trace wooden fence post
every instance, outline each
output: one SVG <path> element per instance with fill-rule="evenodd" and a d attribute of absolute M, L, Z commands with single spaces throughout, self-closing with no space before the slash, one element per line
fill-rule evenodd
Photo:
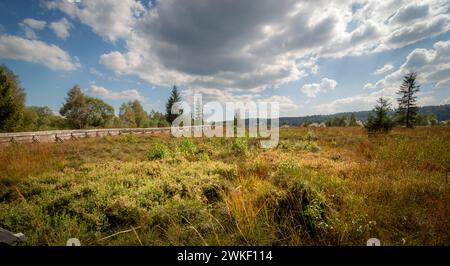
<path fill-rule="evenodd" d="M 58 142 L 63 143 L 64 142 L 62 138 L 58 137 L 58 135 L 56 132 L 55 137 L 55 142 Z"/>

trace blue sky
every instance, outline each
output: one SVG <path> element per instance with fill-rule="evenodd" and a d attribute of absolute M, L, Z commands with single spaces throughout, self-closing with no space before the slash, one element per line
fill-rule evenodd
<path fill-rule="evenodd" d="M 450 23 L 449 4 L 445 1 L 384 1 L 378 4 L 374 1 L 342 1 L 337 4 L 330 4 L 326 1 L 280 1 L 275 5 L 273 1 L 189 1 L 125 1 L 88 0 L 19 1 L 7 0 L 0 2 L 0 64 L 4 64 L 18 74 L 27 94 L 27 105 L 49 106 L 57 112 L 63 102 L 68 89 L 78 83 L 89 95 L 101 98 L 115 107 L 117 113 L 121 103 L 135 99 L 141 100 L 146 110 L 164 111 L 164 105 L 173 84 L 182 88 L 185 99 L 190 100 L 194 93 L 201 93 L 206 101 L 279 101 L 282 116 L 298 116 L 370 109 L 378 97 L 383 96 L 394 100 L 403 75 L 409 71 L 417 71 L 422 87 L 418 102 L 422 105 L 450 104 Z"/>

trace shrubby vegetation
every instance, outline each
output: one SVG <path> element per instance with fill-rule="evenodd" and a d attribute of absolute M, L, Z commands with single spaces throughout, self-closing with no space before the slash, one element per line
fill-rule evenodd
<path fill-rule="evenodd" d="M 282 140 L 279 145 L 279 148 L 289 151 L 305 151 L 316 152 L 320 151 L 320 148 L 316 141 L 304 141 L 302 140 L 298 141 Z"/>
<path fill-rule="evenodd" d="M 169 157 L 170 153 L 170 152 L 166 145 L 162 144 L 154 144 L 150 149 L 148 153 L 148 159 L 153 160 L 160 160 Z"/>
<path fill-rule="evenodd" d="M 231 148 L 235 155 L 237 155 L 246 156 L 248 153 L 248 140 L 245 138 L 235 138 L 233 142 L 233 144 Z"/>
<path fill-rule="evenodd" d="M 189 156 L 195 155 L 197 153 L 198 149 L 195 143 L 189 139 L 183 139 L 178 147 L 178 150 L 182 155 Z"/>
<path fill-rule="evenodd" d="M 449 185 L 447 181 L 450 164 L 450 131 L 445 127 L 418 127 L 414 131 L 396 127 L 391 134 L 373 138 L 368 137 L 363 128 L 287 128 L 280 131 L 280 148 L 271 150 L 250 149 L 250 141 L 245 139 L 176 139 L 167 135 L 149 136 L 127 135 L 87 139 L 57 144 L 15 144 L 0 148 L 0 227 L 16 232 L 22 232 L 27 236 L 26 245 L 64 245 L 68 238 L 76 236 L 86 245 L 211 245 L 363 245 L 369 237 L 381 238 L 384 245 L 449 245 L 449 226 L 448 219 Z M 113 234 L 134 228 L 136 233 L 130 232 L 104 238 Z"/>
<path fill-rule="evenodd" d="M 62 117 L 54 114 L 52 110 L 48 107 L 29 106 L 25 108 L 23 115 L 23 124 L 20 130 L 27 131 L 38 131 L 56 129 L 63 129 L 67 127 L 66 120 Z"/>

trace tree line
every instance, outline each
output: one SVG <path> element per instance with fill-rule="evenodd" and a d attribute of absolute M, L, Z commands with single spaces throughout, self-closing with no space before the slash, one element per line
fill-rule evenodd
<path fill-rule="evenodd" d="M 345 127 L 349 126 L 351 127 L 360 126 L 360 124 L 361 122 L 357 120 L 356 116 L 353 112 L 351 115 L 352 116 L 344 116 L 346 115 L 340 116 L 336 116 L 324 122 L 327 127 Z"/>
<path fill-rule="evenodd" d="M 167 101 L 165 114 L 152 110 L 149 114 L 145 111 L 141 103 L 137 100 L 121 104 L 118 117 L 115 113 L 114 108 L 102 100 L 85 94 L 78 85 L 70 89 L 63 105 L 59 111 L 59 115 L 54 113 L 49 107 L 25 106 L 26 95 L 17 76 L 5 66 L 1 64 L 0 69 L 0 132 L 29 131 L 60 129 L 107 128 L 123 128 L 169 127 L 178 114 L 172 114 L 171 110 L 174 103 L 181 101 L 181 97 L 176 86 L 173 87 L 171 95 Z M 434 115 L 418 115 L 417 98 L 417 93 L 420 87 L 417 83 L 417 73 L 411 72 L 404 76 L 403 81 L 398 92 L 398 108 L 393 110 L 389 101 L 381 96 L 364 126 L 370 132 L 388 132 L 396 125 L 412 128 L 417 125 L 435 124 L 439 123 Z M 354 113 L 350 116 L 337 116 L 325 122 L 326 126 L 356 126 L 361 125 Z"/>
<path fill-rule="evenodd" d="M 172 107 L 175 102 L 181 101 L 181 97 L 176 86 L 173 87 L 172 92 L 167 102 L 165 114 L 153 110 L 148 113 L 145 111 L 140 101 L 136 100 L 124 103 L 121 105 L 118 116 L 115 115 L 115 111 L 113 107 L 100 99 L 86 95 L 77 84 L 70 89 L 63 105 L 59 110 L 59 114 L 55 114 L 49 107 L 29 106 L 25 105 L 26 96 L 25 91 L 21 86 L 19 78 L 10 70 L 6 66 L 0 65 L 0 132 L 33 131 L 60 129 L 108 128 L 120 128 L 124 127 L 131 128 L 164 127 L 168 127 L 176 117 L 171 111 Z"/>

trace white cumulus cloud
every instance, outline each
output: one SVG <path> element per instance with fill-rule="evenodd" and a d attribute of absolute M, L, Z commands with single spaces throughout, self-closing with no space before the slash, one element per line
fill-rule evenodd
<path fill-rule="evenodd" d="M 54 22 L 50 23 L 50 26 L 49 26 L 59 38 L 63 39 L 67 39 L 70 35 L 70 30 L 72 27 L 72 26 L 69 21 L 65 18 L 62 18 L 61 20 Z"/>
<path fill-rule="evenodd" d="M 47 23 L 44 21 L 34 19 L 30 18 L 28 18 L 24 20 L 23 23 L 24 24 L 33 29 L 40 30 L 44 29 Z"/>
<path fill-rule="evenodd" d="M 337 81 L 333 80 L 334 79 L 323 78 L 321 82 L 322 83 L 318 83 L 306 84 L 301 88 L 301 91 L 307 95 L 307 96 L 312 98 L 316 97 L 318 93 L 324 93 L 328 91 L 334 90 L 338 84 Z"/>
<path fill-rule="evenodd" d="M 38 39 L 38 37 L 36 33 L 36 30 L 43 30 L 46 26 L 47 25 L 46 21 L 43 21 L 30 18 L 26 18 L 28 19 L 25 19 L 19 24 L 22 29 L 24 30 L 26 38 L 31 39 Z"/>
<path fill-rule="evenodd" d="M 372 75 L 378 75 L 383 74 L 392 70 L 393 68 L 394 70 L 394 66 L 390 64 L 385 64 L 385 65 L 378 69 L 373 72 Z"/>
<path fill-rule="evenodd" d="M 145 99 L 136 89 L 125 90 L 117 92 L 113 91 L 101 86 L 96 85 L 95 83 L 91 83 L 89 88 L 89 92 L 93 94 L 97 95 L 105 99 L 114 100 L 138 100 L 144 103 Z"/>
<path fill-rule="evenodd" d="M 56 45 L 50 44 L 37 40 L 30 40 L 15 36 L 7 35 L 0 35 L 0 58 L 19 60 L 40 64 L 50 69 L 55 70 L 71 71 L 81 67 L 77 60 L 72 59 L 68 53 Z"/>
<path fill-rule="evenodd" d="M 385 76 L 374 84 L 370 83 L 366 83 L 365 87 L 374 90 L 368 94 L 364 94 L 337 99 L 329 103 L 320 104 L 315 107 L 315 110 L 322 113 L 329 113 L 345 111 L 366 110 L 371 109 L 379 97 L 383 97 L 389 99 L 391 103 L 395 103 L 397 95 L 396 94 L 401 84 L 403 77 L 409 72 L 413 71 L 418 73 L 417 82 L 421 85 L 430 85 L 439 90 L 445 89 L 450 90 L 450 41 L 437 41 L 431 49 L 425 49 L 419 48 L 414 50 L 407 55 L 405 60 L 399 69 Z M 433 91 L 427 95 L 424 94 L 418 95 L 418 103 L 422 106 L 436 101 Z"/>
<path fill-rule="evenodd" d="M 140 1 L 132 0 L 122 0 L 118 1 L 102 0 L 98 0 L 94 1 L 90 0 L 71 1 L 63 0 L 57 0 L 55 1 L 47 1 L 46 4 L 49 9 L 57 9 L 62 11 L 71 17 L 71 18 L 78 19 L 83 23 L 90 26 L 94 32 L 108 40 L 113 41 L 117 40 L 119 38 L 127 38 L 131 37 L 131 33 L 136 23 L 136 18 L 140 16 L 145 10 Z"/>
<path fill-rule="evenodd" d="M 50 9 L 57 9 L 91 27 L 94 32 L 113 43 L 120 38 L 126 42 L 126 51 L 113 50 L 101 55 L 101 63 L 118 74 L 133 74 L 153 84 L 161 85 L 182 84 L 194 88 L 243 89 L 256 93 L 266 88 L 297 80 L 311 74 L 317 74 L 318 69 L 316 64 L 299 64 L 313 58 L 336 57 L 365 54 L 399 48 L 448 31 L 450 27 L 449 3 L 441 0 L 418 1 L 392 0 L 381 1 L 370 0 L 357 2 L 348 0 L 330 2 L 325 0 L 307 1 L 283 0 L 274 4 L 272 0 L 222 1 L 193 0 L 189 1 L 171 0 L 159 1 L 154 5 L 132 0 L 116 1 L 99 0 L 95 1 L 81 0 L 76 3 L 62 0 L 54 0 L 46 3 Z"/>

